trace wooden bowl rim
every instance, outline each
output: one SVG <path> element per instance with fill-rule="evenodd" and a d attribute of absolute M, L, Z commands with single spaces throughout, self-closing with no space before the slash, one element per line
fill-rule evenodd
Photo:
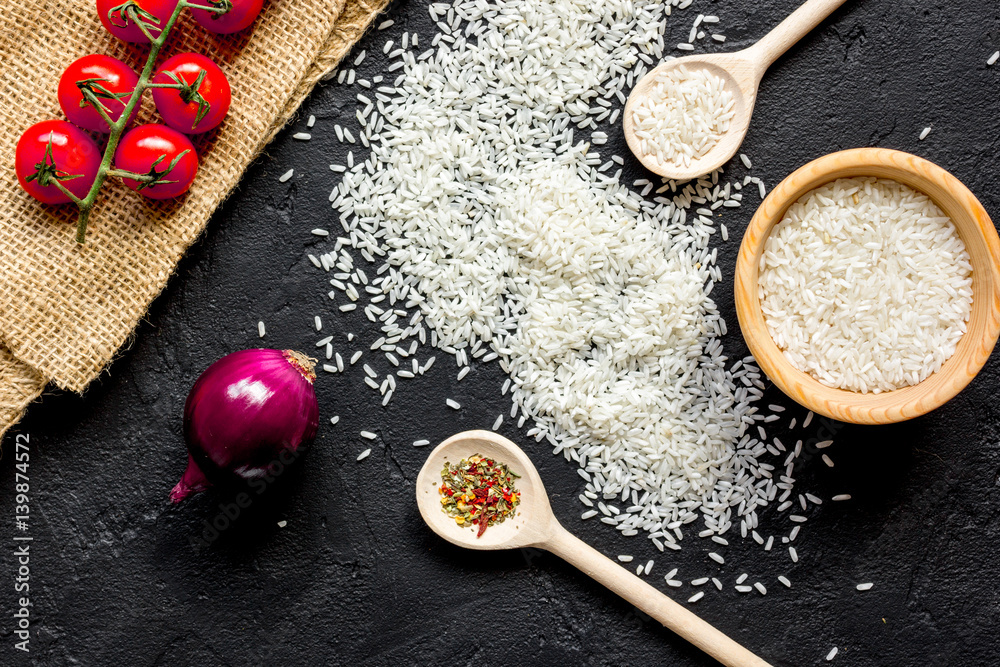
<path fill-rule="evenodd" d="M 735 286 L 736 310 L 742 333 L 761 370 L 787 395 L 810 410 L 834 419 L 860 424 L 884 424 L 908 420 L 940 407 L 967 386 L 987 361 L 1000 334 L 1000 238 L 985 208 L 964 184 L 944 169 L 927 160 L 905 152 L 879 148 L 858 148 L 828 154 L 800 167 L 773 189 L 754 215 L 744 235 L 737 260 Z M 837 178 L 871 176 L 896 180 L 928 195 L 953 221 L 971 256 L 973 268 L 973 304 L 968 327 L 951 358 L 936 372 L 917 385 L 878 394 L 865 394 L 829 387 L 791 365 L 769 335 L 758 298 L 757 283 L 760 252 L 773 227 L 781 221 L 790 206 L 808 192 Z"/>

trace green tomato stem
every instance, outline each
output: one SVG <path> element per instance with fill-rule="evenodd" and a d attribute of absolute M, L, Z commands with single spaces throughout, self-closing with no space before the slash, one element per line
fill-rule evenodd
<path fill-rule="evenodd" d="M 98 113 L 109 126 L 113 126 L 113 122 L 99 98 L 89 89 L 84 89 L 81 91 L 83 96 Z"/>
<path fill-rule="evenodd" d="M 108 170 L 107 175 L 122 178 L 126 178 L 140 182 L 151 182 L 156 179 L 148 174 L 141 174 L 125 170 L 121 170 L 114 168 Z"/>
<path fill-rule="evenodd" d="M 52 184 L 56 186 L 60 191 L 71 199 L 71 200 L 79 205 L 82 200 L 73 193 L 67 188 L 57 179 L 53 179 Z"/>

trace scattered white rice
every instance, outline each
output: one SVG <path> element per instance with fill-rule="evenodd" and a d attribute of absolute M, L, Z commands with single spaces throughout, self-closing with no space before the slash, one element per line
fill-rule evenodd
<path fill-rule="evenodd" d="M 792 586 L 790 580 L 786 577 L 780 574 L 777 578 L 779 582 L 789 588 Z"/>
<path fill-rule="evenodd" d="M 922 141 L 927 138 L 927 136 L 931 133 L 932 129 L 932 127 L 930 126 L 926 126 L 921 132 L 919 136 L 919 140 Z"/>
<path fill-rule="evenodd" d="M 371 454 L 371 448 L 368 448 L 363 451 L 358 455 L 356 460 L 359 461 L 363 460 Z"/>
<path fill-rule="evenodd" d="M 311 139 L 311 133 L 299 132 L 292 135 L 292 139 L 303 141 L 307 141 Z"/>
<path fill-rule="evenodd" d="M 838 649 L 837 647 L 833 647 L 828 653 L 826 656 L 825 660 L 827 661 L 831 661 L 835 658 L 838 653 Z"/>
<path fill-rule="evenodd" d="M 294 169 L 290 169 L 279 177 L 279 182 L 283 183 L 289 180 L 294 174 Z"/>
<path fill-rule="evenodd" d="M 827 385 L 852 391 L 877 393 L 917 384 L 939 368 L 953 354 L 971 313 L 972 289 L 970 257 L 951 220 L 925 195 L 895 181 L 871 178 L 840 179 L 811 191 L 793 205 L 768 238 L 760 263 L 759 296 L 769 332 L 791 364 Z"/>
<path fill-rule="evenodd" d="M 634 556 L 630 555 L 618 555 L 617 558 L 619 562 L 626 563 L 632 562 Z"/>
<path fill-rule="evenodd" d="M 851 495 L 849 494 L 839 494 L 832 497 L 833 502 L 834 501 L 846 501 L 851 499 Z"/>
<path fill-rule="evenodd" d="M 691 603 L 697 602 L 703 598 L 705 594 L 704 591 L 702 591 L 695 594 L 688 599 L 688 602 Z"/>
<path fill-rule="evenodd" d="M 873 585 L 873 583 L 863 583 L 857 585 L 856 588 L 859 591 L 867 591 L 872 589 Z"/>
<path fill-rule="evenodd" d="M 597 518 L 627 536 L 643 531 L 659 550 L 678 549 L 684 532 L 700 522 L 709 535 L 720 537 L 738 526 L 743 536 L 756 531 L 760 509 L 792 493 L 792 469 L 756 438 L 754 426 L 766 417 L 753 404 L 763 396 L 764 382 L 751 357 L 730 361 L 718 340 L 728 331 L 710 294 L 723 276 L 712 245 L 720 230 L 714 211 L 735 207 L 755 189 L 740 191 L 717 172 L 686 184 L 645 180 L 641 194 L 620 182 L 621 160 L 595 152 L 597 121 L 614 122 L 625 100 L 625 89 L 665 55 L 661 37 L 670 5 L 621 2 L 503 0 L 487 5 L 471 0 L 457 0 L 452 18 L 441 17 L 431 51 L 399 54 L 392 79 L 358 99 L 363 122 L 357 139 L 372 152 L 349 153 L 330 198 L 333 211 L 326 227 L 340 227 L 314 265 L 335 287 L 330 298 L 345 298 L 381 329 L 370 349 L 398 357 L 400 379 L 425 373 L 435 361 L 417 349 L 427 345 L 454 355 L 461 370 L 496 358 L 510 380 L 511 418 L 531 437 L 578 465 L 586 499 L 603 503 L 608 512 L 586 508 L 581 519 Z M 386 385 L 366 376 L 366 386 L 387 396 Z M 362 264 L 373 278 L 361 282 L 356 267 Z M 346 129 L 336 125 L 335 135 L 347 142 Z M 495 75 L 516 70 L 516 78 Z"/>
<path fill-rule="evenodd" d="M 458 411 L 461 407 L 460 403 L 450 398 L 449 397 L 446 401 L 447 406 Z"/>
<path fill-rule="evenodd" d="M 377 438 L 377 434 L 369 431 L 361 431 L 360 434 L 361 437 L 366 439 L 373 440 Z"/>
<path fill-rule="evenodd" d="M 259 321 L 257 325 L 257 329 L 259 338 L 264 338 L 266 334 L 266 329 L 264 321 Z"/>
<path fill-rule="evenodd" d="M 991 66 L 995 64 L 1000 58 L 1000 49 L 991 55 L 986 62 L 987 66 Z"/>
<path fill-rule="evenodd" d="M 653 157 L 658 164 L 688 167 L 693 162 L 707 155 L 726 133 L 735 114 L 733 93 L 728 89 L 725 80 L 704 68 L 671 67 L 658 74 L 646 94 L 633 108 L 634 133 L 640 144 L 639 153 Z"/>

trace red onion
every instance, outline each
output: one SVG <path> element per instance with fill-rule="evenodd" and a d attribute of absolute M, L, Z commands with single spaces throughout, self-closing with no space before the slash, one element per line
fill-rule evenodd
<path fill-rule="evenodd" d="M 318 429 L 318 405 L 313 385 L 315 379 L 314 362 L 301 353 L 289 350 L 251 349 L 232 353 L 213 363 L 197 380 L 188 396 L 184 412 L 184 433 L 189 453 L 188 466 L 181 480 L 171 492 L 170 498 L 175 503 L 216 483 L 243 482 L 263 487 L 261 480 L 269 479 L 272 467 L 282 466 L 297 454 L 300 447 L 312 441 Z"/>

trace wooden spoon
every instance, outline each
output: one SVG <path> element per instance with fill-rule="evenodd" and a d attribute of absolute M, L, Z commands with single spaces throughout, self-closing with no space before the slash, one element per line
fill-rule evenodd
<path fill-rule="evenodd" d="M 686 56 L 664 62 L 645 75 L 633 89 L 624 109 L 624 134 L 629 147 L 642 164 L 651 171 L 664 177 L 680 181 L 692 179 L 714 171 L 734 156 L 742 143 L 747 132 L 763 74 L 774 61 L 847 0 L 808 0 L 763 38 L 751 47 L 735 53 Z M 632 111 L 638 103 L 650 95 L 657 77 L 664 72 L 675 67 L 685 67 L 690 70 L 701 68 L 722 78 L 733 95 L 735 113 L 727 132 L 707 154 L 685 166 L 671 163 L 661 164 L 654 156 L 641 153 L 641 141 L 636 137 Z"/>
<path fill-rule="evenodd" d="M 475 430 L 457 434 L 444 441 L 433 450 L 419 473 L 416 484 L 417 503 L 423 519 L 439 536 L 461 547 L 480 550 L 510 549 L 528 547 L 542 548 L 556 554 L 725 665 L 745 667 L 768 667 L 766 662 L 652 586 L 615 563 L 564 529 L 552 513 L 544 487 L 536 469 L 523 451 L 508 439 L 489 431 Z M 479 539 L 475 528 L 460 526 L 441 509 L 440 474 L 448 461 L 454 463 L 477 454 L 505 464 L 520 477 L 516 484 L 521 496 L 516 515 L 488 528 Z"/>

